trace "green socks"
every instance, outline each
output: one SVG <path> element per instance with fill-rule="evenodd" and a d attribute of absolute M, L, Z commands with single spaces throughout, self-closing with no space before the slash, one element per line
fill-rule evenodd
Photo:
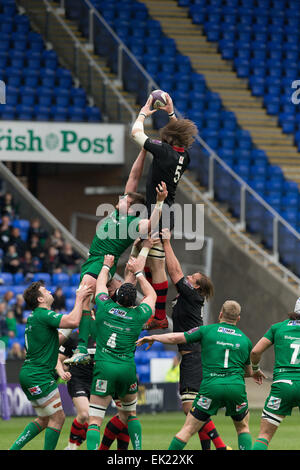
<path fill-rule="evenodd" d="M 88 340 L 90 333 L 91 316 L 91 312 L 88 310 L 83 310 L 82 316 L 81 319 L 79 326 L 79 330 L 78 343 L 77 349 L 78 349 L 80 353 L 87 353 L 87 348 Z"/>
<path fill-rule="evenodd" d="M 40 433 L 43 429 L 36 421 L 33 421 L 26 426 L 24 430 L 19 436 L 11 447 L 10 450 L 18 450 L 22 449 L 25 445 Z"/>
<path fill-rule="evenodd" d="M 87 448 L 89 450 L 98 450 L 98 449 L 100 445 L 100 427 L 97 425 L 89 425 L 88 428 L 86 436 Z"/>
<path fill-rule="evenodd" d="M 133 447 L 134 450 L 141 450 L 142 448 L 142 430 L 140 422 L 136 416 L 129 416 L 128 419 L 128 433 L 130 437 Z"/>
<path fill-rule="evenodd" d="M 175 436 L 171 442 L 170 446 L 169 446 L 168 450 L 183 450 L 187 443 L 181 440 Z"/>
<path fill-rule="evenodd" d="M 268 450 L 268 447 L 269 443 L 267 439 L 263 438 L 257 438 L 257 439 L 252 448 L 252 450 Z"/>
<path fill-rule="evenodd" d="M 47 427 L 45 433 L 44 450 L 54 450 L 56 447 L 60 434 L 61 429 L 57 429 L 52 427 Z"/>
<path fill-rule="evenodd" d="M 240 433 L 238 436 L 238 446 L 239 450 L 251 450 L 252 448 L 252 439 L 250 433 L 244 432 L 245 433 Z"/>

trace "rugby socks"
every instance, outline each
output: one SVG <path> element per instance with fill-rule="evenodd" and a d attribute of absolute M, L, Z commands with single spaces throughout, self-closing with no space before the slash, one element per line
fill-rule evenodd
<path fill-rule="evenodd" d="M 86 435 L 88 426 L 87 422 L 82 424 L 75 418 L 71 426 L 70 434 L 69 438 L 69 442 L 78 446 L 80 446 L 85 439 L 86 439 Z"/>
<path fill-rule="evenodd" d="M 78 341 L 77 350 L 81 353 L 87 354 L 87 348 L 88 340 L 90 332 L 91 314 L 91 310 L 83 310 L 83 311 L 81 319 L 79 326 L 79 330 Z"/>
<path fill-rule="evenodd" d="M 239 450 L 251 450 L 252 448 L 252 439 L 250 433 L 244 432 L 245 433 L 240 433 L 238 436 L 238 444 Z"/>
<path fill-rule="evenodd" d="M 257 438 L 257 439 L 252 448 L 252 450 L 268 450 L 268 447 L 269 443 L 267 439 L 263 438 Z"/>
<path fill-rule="evenodd" d="M 88 426 L 86 437 L 87 443 L 87 450 L 97 450 L 99 449 L 100 441 L 100 427 L 97 425 L 93 424 Z"/>
<path fill-rule="evenodd" d="M 9 450 L 18 450 L 22 449 L 25 445 L 40 433 L 43 429 L 38 423 L 37 421 L 33 421 L 27 425 L 23 431 L 18 437 L 14 443 Z"/>
<path fill-rule="evenodd" d="M 129 416 L 128 419 L 128 431 L 133 447 L 134 450 L 141 450 L 142 448 L 142 430 L 140 422 L 136 416 Z"/>
<path fill-rule="evenodd" d="M 207 434 L 208 436 L 212 441 L 217 450 L 226 450 L 226 446 L 222 439 L 220 437 L 218 433 L 212 420 L 210 418 L 203 426 L 200 431 Z"/>
<path fill-rule="evenodd" d="M 129 440 L 130 440 L 127 426 L 120 420 L 118 416 L 114 416 L 107 424 L 105 428 L 104 433 L 100 447 L 100 450 L 108 450 L 111 446 L 115 439 L 117 438 L 118 442 L 118 450 L 128 449 Z"/>
<path fill-rule="evenodd" d="M 200 441 L 202 449 L 203 450 L 211 450 L 211 440 L 207 433 L 203 432 L 204 431 L 199 431 L 198 434 Z"/>
<path fill-rule="evenodd" d="M 153 283 L 152 285 L 157 295 L 157 299 L 155 307 L 155 312 L 154 317 L 159 320 L 162 320 L 166 318 L 166 305 L 168 290 L 168 280 L 165 281 L 161 283 Z"/>
<path fill-rule="evenodd" d="M 55 450 L 60 434 L 61 430 L 53 427 L 47 427 L 45 433 L 44 450 Z"/>
<path fill-rule="evenodd" d="M 168 450 L 183 450 L 186 445 L 186 442 L 183 441 L 176 436 L 175 436 L 171 442 L 170 446 L 169 446 Z"/>

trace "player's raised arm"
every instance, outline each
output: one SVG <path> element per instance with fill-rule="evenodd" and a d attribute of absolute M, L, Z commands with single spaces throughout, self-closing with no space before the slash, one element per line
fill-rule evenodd
<path fill-rule="evenodd" d="M 142 148 L 134 163 L 132 167 L 126 184 L 124 193 L 126 194 L 130 192 L 137 192 L 139 182 L 143 171 L 145 159 L 147 152 L 144 148 Z"/>
<path fill-rule="evenodd" d="M 60 329 L 68 329 L 72 328 L 73 329 L 78 327 L 82 316 L 83 304 L 85 299 L 93 294 L 93 290 L 85 285 L 80 285 L 76 292 L 76 298 L 74 307 L 72 311 L 68 314 L 62 316 L 59 326 Z"/>
<path fill-rule="evenodd" d="M 141 288 L 142 292 L 144 296 L 143 303 L 149 305 L 153 312 L 154 311 L 157 297 L 156 293 L 151 284 L 147 280 L 143 272 L 147 256 L 143 255 L 143 249 L 148 255 L 149 249 L 144 247 L 139 254 L 138 258 L 130 258 L 127 264 L 127 270 L 134 274 Z"/>
<path fill-rule="evenodd" d="M 107 283 L 109 279 L 109 272 L 114 263 L 114 256 L 112 255 L 105 255 L 104 258 L 104 263 L 100 272 L 97 279 L 95 297 L 100 293 L 108 293 Z"/>
<path fill-rule="evenodd" d="M 173 102 L 171 96 L 167 93 L 165 93 L 165 95 L 167 103 L 165 106 L 160 107 L 160 109 L 166 111 L 168 114 L 170 120 L 177 120 L 177 118 L 174 111 L 174 107 Z"/>
<path fill-rule="evenodd" d="M 151 109 L 151 107 L 153 99 L 152 95 L 150 94 L 145 105 L 141 108 L 140 112 L 132 128 L 131 135 L 135 142 L 141 147 L 143 147 L 146 140 L 147 140 L 148 136 L 145 134 L 144 129 L 144 121 L 146 117 L 152 115 L 155 111 L 156 113 L 156 109 Z"/>
<path fill-rule="evenodd" d="M 156 203 L 149 219 L 142 219 L 139 223 L 139 233 L 142 235 L 147 235 L 155 230 L 158 225 L 162 212 L 163 203 L 167 197 L 168 193 L 166 185 L 163 181 L 156 187 L 157 198 L 156 199 Z"/>
<path fill-rule="evenodd" d="M 166 334 L 156 335 L 146 336 L 139 339 L 136 341 L 137 346 L 141 346 L 144 344 L 149 343 L 149 347 L 146 349 L 149 349 L 155 341 L 165 344 L 183 344 L 187 342 L 184 333 L 168 333 Z"/>
<path fill-rule="evenodd" d="M 165 253 L 167 269 L 171 279 L 175 286 L 181 278 L 185 277 L 182 271 L 181 266 L 172 248 L 170 240 L 171 234 L 168 229 L 162 229 L 162 239 Z"/>

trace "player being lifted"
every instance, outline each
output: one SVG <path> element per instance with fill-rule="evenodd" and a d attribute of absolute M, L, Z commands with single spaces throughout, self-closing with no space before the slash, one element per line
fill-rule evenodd
<path fill-rule="evenodd" d="M 146 154 L 146 150 L 142 148 L 131 170 L 125 189 L 124 195 L 120 197 L 115 209 L 98 227 L 89 251 L 89 256 L 86 262 L 81 266 L 81 276 L 80 281 L 95 291 L 97 278 L 101 270 L 106 253 L 114 256 L 114 262 L 110 270 L 109 274 L 111 278 L 114 276 L 119 258 L 138 236 L 147 237 L 149 232 L 157 225 L 160 217 L 164 201 L 168 194 L 165 184 L 161 179 L 155 188 L 156 198 L 156 203 L 149 219 L 146 218 L 142 219 L 138 216 L 136 210 L 137 206 L 141 209 L 144 205 L 145 201 L 143 195 L 136 192 L 143 169 Z M 84 304 L 82 317 L 79 328 L 78 344 L 73 356 L 65 361 L 66 364 L 85 362 L 89 361 L 90 357 L 87 351 L 87 344 L 90 330 L 91 314 L 91 299 L 88 299 Z"/>
<path fill-rule="evenodd" d="M 140 147 L 147 150 L 154 156 L 149 171 L 146 186 L 146 203 L 149 217 L 155 204 L 155 189 L 157 185 L 161 180 L 165 181 L 167 187 L 168 193 L 162 213 L 161 222 L 157 233 L 160 233 L 162 228 L 167 228 L 171 231 L 174 227 L 174 213 L 165 206 L 171 207 L 174 204 L 177 185 L 182 175 L 186 169 L 190 161 L 188 149 L 192 145 L 197 134 L 197 129 L 195 124 L 191 121 L 187 119 L 177 119 L 174 112 L 173 103 L 171 97 L 166 93 L 167 104 L 161 108 L 169 114 L 169 123 L 160 130 L 160 140 L 154 140 L 148 137 L 144 131 L 144 119 L 154 113 L 156 110 L 151 109 L 153 99 L 151 94 L 146 103 L 141 109 L 139 114 L 132 128 L 131 134 L 133 138 Z M 166 303 L 168 288 L 168 282 L 165 267 L 165 258 L 163 244 L 155 246 L 150 252 L 147 260 L 146 273 L 156 292 L 158 297 L 154 316 L 152 316 L 146 326 L 146 329 L 164 328 L 168 328 L 168 321 L 166 315 Z"/>

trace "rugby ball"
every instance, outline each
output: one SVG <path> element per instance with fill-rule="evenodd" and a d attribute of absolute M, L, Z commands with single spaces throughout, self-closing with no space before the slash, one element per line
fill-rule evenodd
<path fill-rule="evenodd" d="M 152 105 L 154 109 L 157 109 L 162 107 L 166 105 L 167 103 L 166 94 L 164 91 L 160 90 L 154 90 L 151 94 L 153 98 Z"/>

